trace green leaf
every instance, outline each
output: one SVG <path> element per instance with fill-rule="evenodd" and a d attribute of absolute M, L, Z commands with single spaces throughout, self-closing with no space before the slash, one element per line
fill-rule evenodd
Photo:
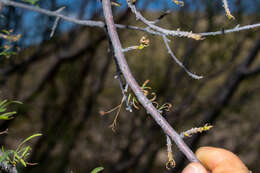
<path fill-rule="evenodd" d="M 32 135 L 27 138 L 22 142 L 19 144 L 16 150 L 16 151 L 20 151 L 19 150 L 23 144 L 32 139 L 39 136 L 42 136 L 42 134 L 38 133 L 33 135 Z"/>
<path fill-rule="evenodd" d="M 6 103 L 2 106 L 6 107 L 11 104 L 15 103 L 16 104 L 24 104 L 22 102 L 18 101 L 10 101 Z"/>
<path fill-rule="evenodd" d="M 90 172 L 93 173 L 97 173 L 105 169 L 102 167 L 98 167 L 94 169 Z"/>
<path fill-rule="evenodd" d="M 1 113 L 6 111 L 6 108 L 2 107 L 0 107 L 0 111 Z M 0 53 L 0 55 L 1 55 L 1 54 Z"/>
<path fill-rule="evenodd" d="M 25 167 L 26 167 L 26 162 L 16 153 L 15 152 L 15 156 L 21 164 Z"/>
<path fill-rule="evenodd" d="M 4 101 L 0 102 L 0 112 L 2 112 L 6 111 L 7 108 L 6 107 L 11 104 L 15 103 L 16 104 L 22 104 L 22 102 L 16 101 L 9 101 L 9 102 L 6 100 L 2 100 Z M 1 52 L 0 54 L 1 56 Z"/>
<path fill-rule="evenodd" d="M 22 158 L 26 157 L 28 153 L 31 148 L 32 147 L 28 146 L 24 149 L 24 151 L 21 156 Z"/>
<path fill-rule="evenodd" d="M 8 157 L 13 151 L 12 150 L 8 150 L 8 151 L 2 153 L 2 155 L 0 157 L 0 163 L 1 163 L 8 158 Z"/>
<path fill-rule="evenodd" d="M 15 117 L 12 115 L 14 115 L 18 112 L 14 111 L 12 112 L 8 112 L 0 115 L 0 119 L 5 120 L 9 120 Z"/>
<path fill-rule="evenodd" d="M 5 105 L 7 101 L 8 100 L 2 100 L 4 101 L 0 102 L 0 112 L 4 112 L 6 109 L 5 110 Z"/>

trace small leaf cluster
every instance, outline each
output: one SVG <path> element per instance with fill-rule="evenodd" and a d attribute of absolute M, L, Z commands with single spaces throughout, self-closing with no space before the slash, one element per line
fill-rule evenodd
<path fill-rule="evenodd" d="M 132 92 L 127 92 L 127 90 L 119 105 L 113 108 L 108 111 L 100 111 L 99 113 L 103 116 L 112 112 L 116 111 L 116 114 L 112 124 L 110 126 L 114 132 L 117 123 L 117 119 L 121 110 L 124 101 L 126 101 L 127 108 L 126 109 L 130 111 L 132 111 L 132 107 L 133 107 L 137 110 L 140 110 L 140 104 L 137 98 Z M 156 99 L 157 97 L 156 93 L 151 91 L 153 89 L 147 84 L 151 81 L 147 80 L 142 84 L 141 89 L 143 93 L 152 103 L 160 113 L 167 112 L 172 108 L 172 104 L 168 103 L 165 103 L 160 106 Z M 128 99 L 125 99 L 126 98 Z"/>
<path fill-rule="evenodd" d="M 15 166 L 19 163 L 23 165 L 25 167 L 28 165 L 35 165 L 35 163 L 30 163 L 26 162 L 26 160 L 30 154 L 31 148 L 30 146 L 27 146 L 24 144 L 36 137 L 38 137 L 42 135 L 43 134 L 38 133 L 33 135 L 32 135 L 27 138 L 19 144 L 15 150 L 5 150 L 3 146 L 1 149 L 2 154 L 0 157 L 0 163 L 5 162 L 8 164 L 13 164 L 11 165 Z"/>
<path fill-rule="evenodd" d="M 17 113 L 16 111 L 6 112 L 7 110 L 7 106 L 11 104 L 22 104 L 22 102 L 16 101 L 12 101 L 4 100 L 0 102 L 0 120 L 9 120 L 13 118 L 14 118 L 15 114 Z"/>
<path fill-rule="evenodd" d="M 156 101 L 157 97 L 156 93 L 151 91 L 153 87 L 147 86 L 150 81 L 148 80 L 147 80 L 142 84 L 141 89 L 145 96 L 150 100 L 160 113 L 164 112 L 162 111 L 166 111 L 168 112 L 172 108 L 172 104 L 168 103 L 164 103 L 163 105 L 158 105 L 160 104 Z M 128 100 L 127 101 L 129 105 L 133 105 L 134 108 L 138 110 L 140 109 L 139 106 L 140 104 L 136 97 L 135 98 L 134 94 L 130 93 L 128 96 Z"/>

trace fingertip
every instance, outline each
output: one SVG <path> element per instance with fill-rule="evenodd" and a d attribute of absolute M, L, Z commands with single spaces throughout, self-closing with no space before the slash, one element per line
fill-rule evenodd
<path fill-rule="evenodd" d="M 181 172 L 184 173 L 207 173 L 206 169 L 199 163 L 198 163 L 192 162 L 194 163 L 191 163 L 185 167 L 185 169 Z"/>
<path fill-rule="evenodd" d="M 210 170 L 221 169 L 223 168 L 228 170 L 229 169 L 234 169 L 245 170 L 244 172 L 248 172 L 247 169 L 248 170 L 241 160 L 236 155 L 229 151 L 221 148 L 209 147 L 201 147 L 196 151 L 196 155 L 201 162 L 206 168 Z"/>

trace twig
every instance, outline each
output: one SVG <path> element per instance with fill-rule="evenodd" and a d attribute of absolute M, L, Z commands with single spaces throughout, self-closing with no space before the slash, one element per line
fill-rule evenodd
<path fill-rule="evenodd" d="M 57 17 L 55 20 L 54 24 L 51 31 L 50 38 L 52 38 L 54 34 L 56 28 L 60 19 L 60 17 Z M 60 13 L 64 8 L 65 10 L 65 6 L 63 7 L 62 7 L 55 12 Z"/>
<path fill-rule="evenodd" d="M 122 48 L 116 29 L 113 19 L 111 8 L 111 5 L 109 0 L 102 0 L 102 3 L 104 15 L 108 30 L 108 33 L 110 37 L 114 49 L 115 57 L 116 58 L 121 71 L 130 87 L 137 97 L 139 101 L 143 106 L 146 109 L 147 113 L 151 115 L 157 123 L 163 130 L 165 134 L 171 137 L 171 138 L 176 144 L 180 150 L 180 151 L 184 153 L 187 158 L 192 162 L 199 162 L 195 155 L 191 150 L 184 142 L 179 135 L 171 126 L 165 119 L 166 118 L 162 117 L 158 111 L 148 99 L 146 98 L 141 89 L 132 75 L 132 74 L 125 59 L 125 57 L 123 53 L 122 52 Z"/>
<path fill-rule="evenodd" d="M 50 16 L 57 17 L 55 18 L 60 17 L 59 18 L 69 22 L 85 26 L 94 27 L 104 28 L 105 26 L 104 22 L 100 21 L 88 20 L 81 20 L 71 17 L 66 16 L 58 13 L 54 11 L 54 12 L 37 7 L 37 8 L 33 6 L 21 3 L 8 0 L 0 0 L 0 1 L 3 5 L 16 7 L 36 12 Z M 161 32 L 155 31 L 150 28 L 146 27 L 144 27 L 146 28 L 129 25 L 115 24 L 116 27 L 120 29 L 127 29 L 140 31 L 145 32 L 150 34 L 162 36 L 163 35 Z M 242 31 L 243 30 L 247 30 L 260 27 L 260 23 L 255 23 L 257 24 L 248 25 L 240 27 L 237 27 L 230 29 L 225 30 L 225 34 Z M 216 32 L 211 32 L 197 33 L 198 34 L 204 37 L 209 36 L 221 35 L 224 33 L 221 31 L 214 31 Z M 180 31 L 176 31 L 172 30 L 170 31 L 179 33 L 182 32 L 186 33 L 190 33 L 191 32 Z M 196 33 L 192 33 L 195 34 L 197 34 Z"/>
<path fill-rule="evenodd" d="M 192 38 L 198 40 L 204 39 L 200 36 L 201 35 L 195 33 L 184 31 L 174 30 L 170 30 L 162 28 L 153 24 L 153 22 L 149 21 L 145 18 L 142 15 L 136 8 L 134 4 L 129 0 L 127 0 L 128 5 L 131 10 L 136 16 L 137 20 L 139 20 L 139 19 L 145 24 L 152 29 L 156 31 L 160 32 L 165 35 L 177 36 L 182 37 Z"/>
<path fill-rule="evenodd" d="M 203 78 L 203 76 L 199 76 L 190 72 L 183 64 L 183 63 L 178 60 L 170 48 L 168 42 L 168 38 L 167 40 L 166 36 L 162 36 L 165 44 L 168 50 L 168 52 L 176 63 L 190 76 L 195 79 L 199 79 Z"/>
<path fill-rule="evenodd" d="M 224 9 L 225 9 L 226 15 L 228 18 L 229 19 L 235 19 L 235 18 L 231 13 L 229 9 L 228 3 L 227 0 L 222 0 Z"/>
<path fill-rule="evenodd" d="M 129 51 L 138 49 L 139 46 L 132 46 L 122 49 L 123 52 L 128 52 Z"/>
<path fill-rule="evenodd" d="M 214 127 L 211 125 L 205 124 L 204 126 L 200 127 L 191 128 L 190 130 L 185 131 L 180 134 L 180 135 L 182 138 L 187 137 L 191 137 L 193 134 L 200 133 L 207 131 L 208 131 L 212 128 Z"/>
<path fill-rule="evenodd" d="M 231 29 L 228 29 L 224 30 L 224 34 L 222 30 L 221 31 L 209 32 L 199 33 L 200 35 L 204 37 L 207 36 L 211 36 L 220 35 L 227 34 L 235 32 L 238 32 L 243 30 L 247 30 L 260 27 L 260 23 L 256 23 L 256 24 L 241 26 L 237 25 L 237 26 Z"/>
<path fill-rule="evenodd" d="M 168 162 L 166 163 L 166 167 L 169 171 L 172 167 L 173 169 L 176 165 L 176 163 L 173 156 L 172 147 L 172 142 L 169 136 L 167 134 L 166 136 L 167 148 Z"/>
<path fill-rule="evenodd" d="M 17 7 L 32 11 L 44 14 L 49 16 L 58 17 L 62 19 L 76 24 L 85 25 L 93 27 L 99 27 L 104 28 L 104 23 L 100 21 L 84 20 L 80 20 L 70 17 L 62 15 L 58 12 L 56 11 L 53 12 L 53 11 L 46 10 L 41 8 L 29 5 L 27 5 L 23 3 L 16 2 L 8 0 L 0 0 L 0 2 L 7 6 L 10 6 Z"/>
<path fill-rule="evenodd" d="M 170 11 L 168 10 L 161 15 L 155 20 L 151 23 L 155 24 L 159 22 L 159 21 L 163 19 L 163 18 L 169 14 L 170 14 Z"/>
<path fill-rule="evenodd" d="M 114 50 L 113 47 L 111 40 L 108 33 L 107 28 L 105 28 L 105 32 L 109 42 L 109 53 L 111 57 L 113 57 L 114 60 L 116 65 L 116 72 L 115 79 L 118 79 L 120 87 L 123 97 L 121 103 L 122 106 L 122 102 L 125 102 L 126 106 L 126 110 L 130 112 L 132 112 L 132 106 L 128 103 L 127 98 L 127 93 L 129 85 L 128 84 L 124 84 L 123 80 L 121 74 L 122 76 L 122 73 L 119 66 L 113 50 Z"/>

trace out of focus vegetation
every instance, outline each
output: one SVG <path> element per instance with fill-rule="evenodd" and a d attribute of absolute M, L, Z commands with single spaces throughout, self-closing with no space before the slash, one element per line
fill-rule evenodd
<path fill-rule="evenodd" d="M 21 40 L 12 46 L 21 50 L 8 58 L 1 58 L 0 68 L 1 82 L 0 88 L 1 97 L 11 100 L 21 100 L 24 104 L 19 106 L 19 116 L 9 121 L 0 122 L 0 130 L 10 129 L 8 135 L 1 135 L 0 144 L 14 149 L 23 139 L 36 132 L 45 134 L 35 142 L 28 162 L 35 162 L 39 164 L 22 168 L 19 172 L 75 172 L 89 172 L 100 165 L 105 168 L 104 172 L 166 172 L 165 164 L 167 160 L 166 143 L 165 137 L 160 129 L 144 110 L 136 110 L 132 113 L 126 112 L 123 106 L 118 119 L 115 133 L 109 128 L 116 113 L 102 116 L 98 113 L 102 110 L 106 111 L 118 105 L 122 99 L 122 95 L 118 81 L 113 77 L 116 73 L 115 63 L 108 51 L 108 42 L 102 29 L 75 26 L 71 30 L 64 32 L 62 27 L 58 27 L 54 38 L 48 39 L 54 19 L 50 17 L 42 17 L 39 30 L 24 28 L 26 13 L 18 9 L 6 7 L 2 12 L 3 18 L 1 27 L 7 29 L 11 28 L 22 35 Z M 238 154 L 253 172 L 260 172 L 258 161 L 260 150 L 260 119 L 259 115 L 260 63 L 260 40 L 259 29 L 207 38 L 203 42 L 184 38 L 172 38 L 171 45 L 176 55 L 191 71 L 204 76 L 203 80 L 193 80 L 175 64 L 169 56 L 161 38 L 130 30 L 119 30 L 120 38 L 124 47 L 136 45 L 142 36 L 147 36 L 150 40 L 150 46 L 140 50 L 136 50 L 126 53 L 127 59 L 133 73 L 140 85 L 149 78 L 152 90 L 156 93 L 159 104 L 170 102 L 173 106 L 172 110 L 165 115 L 169 121 L 179 132 L 208 123 L 215 127 L 204 135 L 194 136 L 187 141 L 195 151 L 199 146 L 208 145 L 227 148 Z M 238 24 L 244 25 L 260 21 L 259 13 L 244 13 L 244 9 L 237 3 L 237 12 L 232 13 L 237 19 L 233 21 L 227 20 L 221 8 L 214 5 L 218 2 L 210 1 L 200 2 L 205 10 L 199 8 L 192 11 L 185 5 L 180 11 L 174 11 L 157 24 L 170 28 L 199 32 L 220 30 L 234 27 Z M 122 11 L 116 17 L 117 23 L 131 24 L 142 26 L 129 11 Z M 185 158 L 176 150 L 174 154 L 177 165 L 171 172 L 179 172 L 185 163 Z M 91 1 L 82 1 L 82 9 L 78 11 L 78 18 L 84 18 L 85 10 L 91 7 Z M 45 41 L 30 46 L 26 46 L 32 35 Z M 155 19 L 162 13 L 158 12 L 146 12 L 145 16 L 150 19 Z M 50 9 L 56 9 L 57 1 L 49 1 Z M 93 19 L 101 19 L 101 12 L 92 16 Z M 46 2 L 37 2 L 40 7 Z M 259 1 L 255 1 L 255 5 L 260 5 Z"/>

